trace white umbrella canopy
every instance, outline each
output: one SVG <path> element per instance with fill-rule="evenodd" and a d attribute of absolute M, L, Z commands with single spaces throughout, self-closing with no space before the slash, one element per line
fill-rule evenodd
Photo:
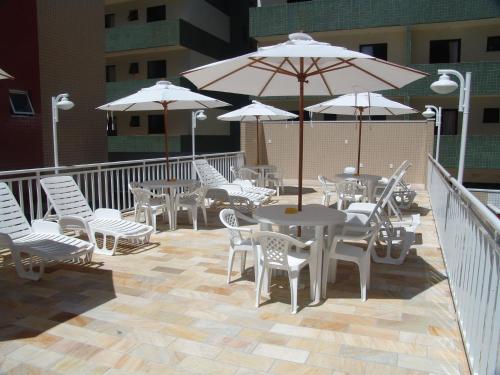
<path fill-rule="evenodd" d="M 238 57 L 213 63 L 181 73 L 200 89 L 246 94 L 257 96 L 272 96 L 295 95 L 299 96 L 299 185 L 298 208 L 302 207 L 303 120 L 303 95 L 333 95 L 353 92 L 357 86 L 367 91 L 371 91 L 400 88 L 428 74 L 373 57 L 368 55 L 313 40 L 309 35 L 302 33 L 290 34 L 288 42 L 260 48 L 255 52 Z"/>
<path fill-rule="evenodd" d="M 6 72 L 4 70 L 0 69 L 0 79 L 13 79 L 15 78 Z"/>
<path fill-rule="evenodd" d="M 362 93 L 354 93 L 348 94 L 314 105 L 305 108 L 305 110 L 317 113 L 322 113 L 359 116 L 358 144 L 357 165 L 357 174 L 360 174 L 360 156 L 361 148 L 362 118 L 363 115 L 399 115 L 415 113 L 419 111 L 395 101 L 390 100 L 377 93 L 364 92 Z"/>
<path fill-rule="evenodd" d="M 165 155 L 166 159 L 166 173 L 167 179 L 169 178 L 168 137 L 168 110 L 196 109 L 204 109 L 215 108 L 229 105 L 228 103 L 194 92 L 186 88 L 174 85 L 167 81 L 159 81 L 153 86 L 141 89 L 136 93 L 103 105 L 96 109 L 112 111 L 147 111 L 162 110 L 164 114 Z"/>
<path fill-rule="evenodd" d="M 224 114 L 217 117 L 219 120 L 226 121 L 238 121 L 242 122 L 249 121 L 256 121 L 257 139 L 257 164 L 260 164 L 259 155 L 259 142 L 258 123 L 263 121 L 284 120 L 290 119 L 299 117 L 296 114 L 282 110 L 278 108 L 268 105 L 266 105 L 255 100 L 253 100 L 251 104 L 230 112 Z"/>

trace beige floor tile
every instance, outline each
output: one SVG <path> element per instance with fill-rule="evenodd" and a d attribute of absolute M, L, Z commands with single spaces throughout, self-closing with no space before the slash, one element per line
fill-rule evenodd
<path fill-rule="evenodd" d="M 267 344 L 259 344 L 252 353 L 258 355 L 278 359 L 299 363 L 305 363 L 309 355 L 308 351 L 290 348 L 275 345 Z"/>

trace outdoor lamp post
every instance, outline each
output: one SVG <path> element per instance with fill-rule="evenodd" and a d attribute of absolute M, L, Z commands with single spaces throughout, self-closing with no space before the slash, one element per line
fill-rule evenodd
<path fill-rule="evenodd" d="M 196 153 L 195 150 L 195 137 L 196 121 L 199 120 L 201 121 L 206 120 L 207 117 L 203 110 L 192 111 L 192 159 L 194 162 Z"/>
<path fill-rule="evenodd" d="M 433 118 L 435 115 L 435 125 L 437 128 L 437 139 L 436 146 L 435 161 L 439 161 L 440 140 L 441 130 L 442 108 L 443 107 L 438 107 L 431 105 L 425 105 L 426 110 L 422 113 L 423 116 L 428 119 Z"/>
<path fill-rule="evenodd" d="M 51 98 L 52 108 L 52 120 L 53 142 L 54 166 L 57 168 L 59 167 L 58 152 L 58 144 L 57 127 L 57 123 L 59 120 L 58 110 L 68 110 L 74 107 L 74 103 L 68 99 L 69 93 L 63 93 Z M 56 168 L 56 173 L 58 172 Z"/>
<path fill-rule="evenodd" d="M 438 69 L 438 74 L 440 74 L 439 80 L 431 84 L 430 88 L 435 92 L 439 94 L 449 94 L 455 90 L 458 86 L 458 84 L 450 79 L 449 74 L 457 77 L 460 83 L 459 102 L 458 111 L 463 113 L 461 140 L 459 162 L 457 181 L 461 184 L 463 183 L 463 178 L 465 159 L 466 144 L 469 109 L 470 101 L 471 79 L 471 73 L 467 72 L 464 80 L 463 75 L 459 72 L 454 70 L 444 69 Z"/>

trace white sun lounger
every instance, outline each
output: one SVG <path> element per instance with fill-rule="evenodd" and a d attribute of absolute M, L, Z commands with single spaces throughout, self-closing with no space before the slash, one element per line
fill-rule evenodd
<path fill-rule="evenodd" d="M 91 209 L 76 183 L 71 176 L 57 176 L 41 179 L 41 184 L 52 206 L 55 211 L 61 227 L 84 230 L 96 247 L 95 252 L 107 255 L 114 255 L 119 241 L 121 239 L 129 240 L 135 243 L 148 243 L 154 227 L 122 219 L 120 211 L 113 209 L 98 209 L 93 213 Z M 106 244 L 108 237 L 113 237 L 113 244 L 111 249 L 107 248 Z M 101 247 L 98 246 L 96 234 L 101 234 L 103 238 L 103 242 Z"/>
<path fill-rule="evenodd" d="M 91 261 L 94 245 L 88 242 L 62 235 L 60 226 L 56 223 L 40 220 L 34 220 L 31 227 L 18 203 L 7 185 L 1 181 L 0 186 L 0 247 L 10 249 L 19 277 L 36 281 L 42 277 L 46 263 L 53 261 L 65 261 L 69 260 L 81 263 L 87 263 Z"/>

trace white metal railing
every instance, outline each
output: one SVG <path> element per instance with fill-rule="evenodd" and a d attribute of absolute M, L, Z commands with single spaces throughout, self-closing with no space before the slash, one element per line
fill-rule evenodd
<path fill-rule="evenodd" d="M 460 184 L 439 164 L 429 155 L 427 185 L 440 243 L 446 266 L 450 286 L 471 370 L 475 374 L 500 374 L 500 226 L 500 222 L 476 197 Z"/>
<path fill-rule="evenodd" d="M 71 175 L 77 183 L 93 210 L 102 207 L 118 209 L 124 211 L 133 209 L 133 198 L 128 188 L 130 182 L 165 178 L 165 158 L 150 159 L 69 166 L 32 169 L 4 171 L 0 172 L 0 181 L 6 182 L 9 186 L 29 220 L 42 218 L 49 206 L 46 196 L 41 188 L 40 179 L 46 177 L 55 175 L 56 171 L 60 175 Z M 205 159 L 230 181 L 232 180 L 230 166 L 243 165 L 244 161 L 244 154 L 240 152 L 199 155 L 196 157 Z M 197 177 L 193 172 L 191 156 L 169 157 L 170 177 L 180 179 L 196 179 Z"/>

